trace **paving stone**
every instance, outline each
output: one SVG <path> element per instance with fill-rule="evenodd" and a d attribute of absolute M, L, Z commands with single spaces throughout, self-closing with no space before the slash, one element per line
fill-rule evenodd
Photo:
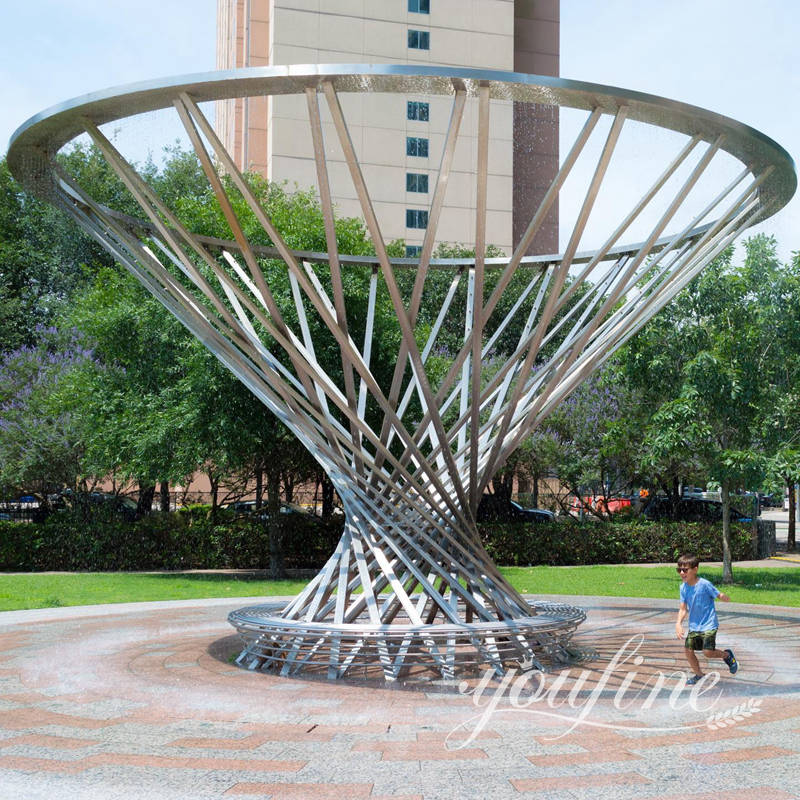
<path fill-rule="evenodd" d="M 674 602 L 586 597 L 589 614 L 575 641 L 593 657 L 569 673 L 573 682 L 585 670 L 583 683 L 568 697 L 568 690 L 535 699 L 535 686 L 514 705 L 505 697 L 494 700 L 495 681 L 480 698 L 458 691 L 459 681 L 410 680 L 388 687 L 380 683 L 291 678 L 241 670 L 212 655 L 231 634 L 224 618 L 244 601 L 162 603 L 97 609 L 47 609 L 43 614 L 12 612 L 0 616 L 0 796 L 30 800 L 130 800 L 144 796 L 171 800 L 243 797 L 359 797 L 438 800 L 520 797 L 595 800 L 709 799 L 703 787 L 714 786 L 714 800 L 784 800 L 794 796 L 800 759 L 794 740 L 800 730 L 799 610 L 726 605 L 722 624 L 742 666 L 737 676 L 722 675 L 708 708 L 693 710 L 686 692 L 673 696 L 674 677 L 666 678 L 650 709 L 640 708 L 652 680 L 686 668 L 674 637 Z M 643 636 L 640 665 L 629 664 L 605 678 L 603 673 L 613 656 L 635 633 Z M 555 670 L 544 677 L 550 683 L 560 675 Z M 708 725 L 717 714 L 725 724 Z"/>

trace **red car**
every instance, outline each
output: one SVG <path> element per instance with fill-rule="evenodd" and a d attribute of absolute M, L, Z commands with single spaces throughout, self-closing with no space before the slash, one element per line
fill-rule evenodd
<path fill-rule="evenodd" d="M 600 497 L 594 498 L 589 496 L 582 498 L 574 498 L 573 502 L 570 508 L 570 513 L 575 514 L 579 514 L 581 510 L 592 512 L 591 510 L 612 514 L 631 507 L 631 499 L 622 497 L 612 497 L 606 498 Z"/>

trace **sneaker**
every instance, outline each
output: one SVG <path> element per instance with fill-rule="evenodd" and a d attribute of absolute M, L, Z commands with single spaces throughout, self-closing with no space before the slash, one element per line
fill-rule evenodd
<path fill-rule="evenodd" d="M 732 650 L 726 648 L 726 655 L 723 659 L 725 663 L 729 668 L 731 674 L 737 673 L 738 667 L 738 663 L 736 659 Z"/>
<path fill-rule="evenodd" d="M 686 685 L 691 686 L 696 684 L 702 679 L 703 675 L 698 675 L 696 674 L 686 680 Z"/>

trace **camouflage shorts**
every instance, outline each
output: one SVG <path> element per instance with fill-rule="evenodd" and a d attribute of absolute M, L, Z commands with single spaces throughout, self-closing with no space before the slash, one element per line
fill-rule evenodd
<path fill-rule="evenodd" d="M 685 640 L 685 648 L 693 651 L 708 650 L 716 650 L 716 637 L 717 629 L 705 631 L 690 631 Z"/>

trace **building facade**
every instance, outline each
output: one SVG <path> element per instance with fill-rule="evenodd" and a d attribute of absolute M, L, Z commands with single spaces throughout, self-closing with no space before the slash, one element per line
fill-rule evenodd
<path fill-rule="evenodd" d="M 559 75 L 559 0 L 218 0 L 217 68 L 326 63 L 395 63 L 477 68 Z M 422 243 L 452 103 L 450 97 L 359 94 L 341 98 L 353 141 L 386 240 L 405 239 L 408 255 L 416 255 Z M 486 240 L 509 253 L 520 237 L 558 167 L 558 109 L 494 101 L 491 110 Z M 305 97 L 258 97 L 220 102 L 216 114 L 217 132 L 241 169 L 255 170 L 272 180 L 303 188 L 317 185 Z M 474 176 L 477 148 L 477 109 L 471 100 L 463 119 L 437 240 L 457 243 L 474 237 L 476 195 Z M 323 118 L 332 192 L 338 216 L 361 216 L 361 208 L 324 106 Z M 531 248 L 531 252 L 555 252 L 558 248 L 557 211 L 553 211 Z"/>

